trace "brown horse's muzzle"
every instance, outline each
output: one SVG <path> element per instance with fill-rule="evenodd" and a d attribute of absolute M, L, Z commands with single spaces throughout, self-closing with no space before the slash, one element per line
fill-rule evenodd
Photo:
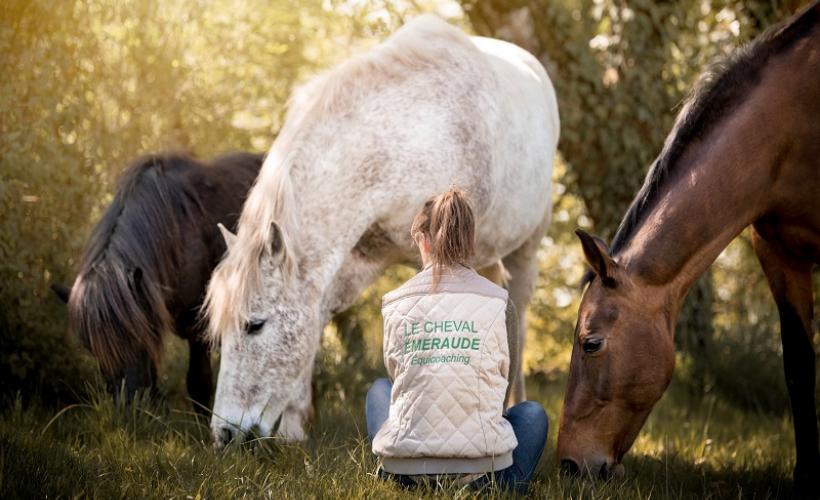
<path fill-rule="evenodd" d="M 599 433 L 604 428 L 600 425 L 589 425 L 589 421 L 579 426 L 577 420 L 570 423 L 564 421 L 559 433 L 557 451 L 561 472 L 568 476 L 586 479 L 606 480 L 623 477 L 624 473 L 624 468 L 620 461 L 620 457 L 609 452 L 614 448 L 607 438 L 612 436 L 605 432 Z"/>

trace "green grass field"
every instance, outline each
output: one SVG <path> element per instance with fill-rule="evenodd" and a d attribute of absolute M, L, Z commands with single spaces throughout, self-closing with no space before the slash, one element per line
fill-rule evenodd
<path fill-rule="evenodd" d="M 52 409 L 16 400 L 6 403 L 0 415 L 0 498 L 85 497 L 112 498 L 225 498 L 229 497 L 274 498 L 411 498 L 419 495 L 468 498 L 478 494 L 453 488 L 442 491 L 407 492 L 374 478 L 375 464 L 363 433 L 363 396 L 366 385 L 363 376 L 354 376 L 339 367 L 319 372 L 322 393 L 316 398 L 318 417 L 313 426 L 311 439 L 303 445 L 288 445 L 269 438 L 239 449 L 217 452 L 212 449 L 206 422 L 196 420 L 181 392 L 181 384 L 174 383 L 163 401 L 143 402 L 121 409 L 100 391 L 89 387 L 83 403 Z M 555 459 L 555 444 L 564 380 L 529 377 L 529 397 L 544 403 L 551 418 L 548 444 L 529 493 L 536 498 L 774 498 L 790 496 L 793 459 L 792 426 L 785 407 L 781 415 L 757 414 L 739 410 L 710 395 L 693 404 L 682 385 L 675 383 L 656 408 L 625 462 L 626 478 L 608 483 L 583 483 L 561 477 Z M 505 496 L 490 490 L 490 496 Z M 178 381 L 181 371 L 170 378 Z"/>

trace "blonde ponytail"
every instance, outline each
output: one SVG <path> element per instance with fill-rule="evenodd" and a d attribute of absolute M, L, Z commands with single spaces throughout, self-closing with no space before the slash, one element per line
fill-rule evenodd
<path fill-rule="evenodd" d="M 464 192 L 456 188 L 452 188 L 446 192 L 432 198 L 426 202 L 423 208 L 415 217 L 411 226 L 411 235 L 416 242 L 418 237 L 421 233 L 426 237 L 430 246 L 433 265 L 433 290 L 438 283 L 444 268 L 460 264 L 465 265 L 473 258 L 475 251 L 475 225 L 473 212 Z"/>

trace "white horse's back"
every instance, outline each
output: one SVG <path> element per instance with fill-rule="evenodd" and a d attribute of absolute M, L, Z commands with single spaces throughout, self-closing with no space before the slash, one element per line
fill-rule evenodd
<path fill-rule="evenodd" d="M 433 15 L 416 18 L 396 32 L 380 46 L 344 67 L 335 69 L 302 89 L 313 97 L 303 95 L 297 100 L 308 104 L 322 99 L 324 108 L 350 115 L 346 130 L 331 126 L 325 137 L 337 138 L 353 129 L 357 134 L 336 153 L 326 150 L 322 160 L 329 175 L 339 174 L 337 169 L 355 170 L 377 158 L 383 162 L 365 169 L 370 199 L 391 239 L 411 253 L 412 248 L 407 229 L 413 216 L 426 199 L 455 185 L 467 190 L 478 220 L 478 265 L 489 265 L 519 246 L 550 214 L 550 180 L 559 131 L 559 121 L 554 89 L 544 68 L 531 54 L 516 46 L 499 40 L 469 36 Z M 378 168 L 378 185 L 373 184 L 374 168 Z M 294 109 L 292 115 L 310 111 Z"/>

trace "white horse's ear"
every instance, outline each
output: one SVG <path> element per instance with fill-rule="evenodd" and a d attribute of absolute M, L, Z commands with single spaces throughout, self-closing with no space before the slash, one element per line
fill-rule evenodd
<path fill-rule="evenodd" d="M 275 222 L 271 222 L 270 245 L 270 252 L 272 257 L 277 258 L 281 256 L 284 252 L 285 248 L 285 242 L 283 233 L 279 225 Z"/>
<path fill-rule="evenodd" d="M 229 252 L 234 245 L 237 239 L 236 235 L 230 232 L 222 223 L 218 223 L 217 225 L 222 235 L 226 245 Z"/>

